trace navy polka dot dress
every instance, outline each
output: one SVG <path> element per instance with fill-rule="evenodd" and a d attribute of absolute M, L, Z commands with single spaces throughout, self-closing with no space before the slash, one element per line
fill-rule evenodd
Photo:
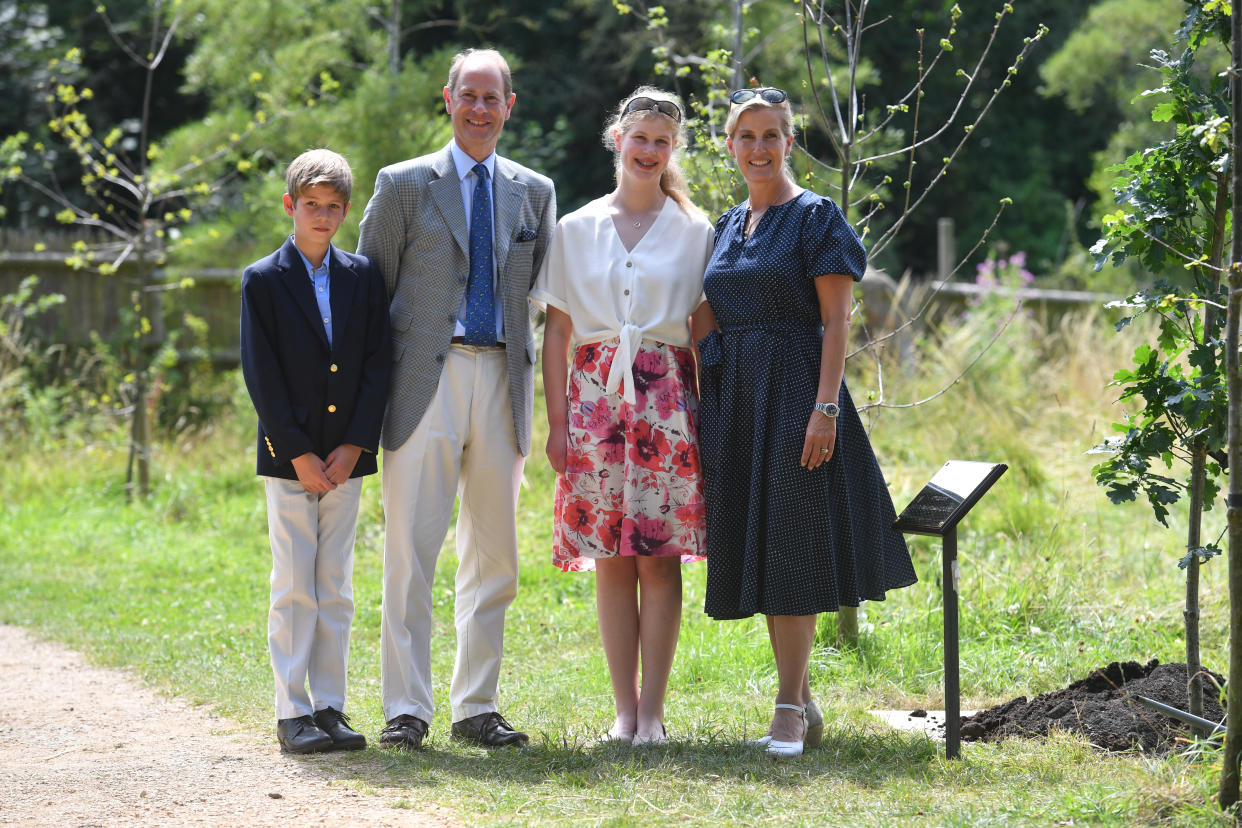
<path fill-rule="evenodd" d="M 833 457 L 812 471 L 799 466 L 805 433 L 817 394 L 822 332 L 814 277 L 830 273 L 863 275 L 867 254 L 834 201 L 805 191 L 788 202 L 767 208 L 751 238 L 743 239 L 746 205 L 737 206 L 718 220 L 715 247 L 705 275 L 705 292 L 720 328 L 699 343 L 702 359 L 700 446 L 706 491 L 708 574 L 705 613 L 720 620 L 755 615 L 807 615 L 859 604 L 860 599 L 882 600 L 887 590 L 911 585 L 917 580 L 903 536 L 891 528 L 896 512 L 859 415 L 843 382 L 838 401 L 841 408 Z"/>

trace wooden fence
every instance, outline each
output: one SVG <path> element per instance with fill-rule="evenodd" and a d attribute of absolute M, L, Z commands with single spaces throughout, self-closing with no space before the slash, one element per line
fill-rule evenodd
<path fill-rule="evenodd" d="M 36 251 L 33 244 L 15 245 L 11 231 L 0 236 L 0 296 L 12 294 L 27 276 L 38 276 L 36 295 L 61 294 L 66 301 L 25 324 L 43 340 L 73 345 L 88 345 L 94 333 L 107 341 L 121 334 L 121 311 L 132 304 L 137 270 L 134 262 L 123 264 L 116 274 L 102 275 L 89 268 L 76 269 L 67 264 L 65 249 Z M 155 286 L 149 289 L 157 312 L 153 324 L 165 331 L 182 328 L 186 313 L 202 318 L 207 324 L 208 344 L 213 360 L 225 366 L 238 363 L 240 269 L 181 269 L 169 267 L 155 270 Z M 178 287 L 183 279 L 191 279 L 189 287 Z"/>
<path fill-rule="evenodd" d="M 134 265 L 123 266 L 117 274 L 104 276 L 88 269 L 74 269 L 65 263 L 66 252 L 34 251 L 35 241 L 12 231 L 0 232 L 0 296 L 12 293 L 29 274 L 39 277 L 37 294 L 60 293 L 67 301 L 28 324 L 45 340 L 74 345 L 89 344 L 92 332 L 107 340 L 120 334 L 120 310 L 131 301 Z M 154 291 L 160 311 L 156 323 L 171 331 L 183 326 L 186 313 L 202 318 L 208 325 L 208 345 L 214 362 L 224 367 L 238 364 L 240 282 L 241 268 L 187 269 L 169 268 L 157 271 L 158 280 L 172 289 Z M 1092 292 L 1027 288 L 983 287 L 969 282 L 914 281 L 916 288 L 910 293 L 884 274 L 870 273 L 856 291 L 863 300 L 871 333 L 881 330 L 915 305 L 922 304 L 916 297 L 934 288 L 937 314 L 985 294 L 1008 297 L 1054 315 L 1076 307 L 1099 306 L 1116 297 Z M 72 241 L 40 235 L 47 248 L 70 249 Z M 184 278 L 192 281 L 189 287 L 175 288 Z"/>

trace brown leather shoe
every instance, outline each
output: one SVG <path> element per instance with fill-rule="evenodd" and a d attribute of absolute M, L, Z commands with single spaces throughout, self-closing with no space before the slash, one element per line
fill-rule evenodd
<path fill-rule="evenodd" d="M 421 749 L 429 724 L 413 715 L 401 714 L 389 720 L 380 733 L 380 747 L 413 750 Z"/>
<path fill-rule="evenodd" d="M 331 738 L 334 750 L 359 750 L 365 748 L 366 740 L 364 736 L 351 728 L 346 714 L 331 707 L 327 707 L 314 713 L 313 717 L 315 724 Z"/>
<path fill-rule="evenodd" d="M 330 750 L 333 746 L 332 738 L 315 724 L 312 716 L 307 715 L 299 717 L 277 720 L 277 735 L 282 753 L 297 754 L 305 754 Z"/>
<path fill-rule="evenodd" d="M 529 738 L 527 734 L 513 729 L 498 712 L 493 711 L 464 719 L 453 723 L 451 731 L 453 739 L 471 742 L 486 747 L 522 746 L 528 742 Z"/>

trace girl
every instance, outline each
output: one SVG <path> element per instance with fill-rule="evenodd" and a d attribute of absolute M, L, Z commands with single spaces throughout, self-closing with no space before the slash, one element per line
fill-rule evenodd
<path fill-rule="evenodd" d="M 684 143 L 683 107 L 675 95 L 645 86 L 623 100 L 605 131 L 604 142 L 615 156 L 617 188 L 559 220 L 531 298 L 547 312 L 543 357 L 543 372 L 549 427 L 546 455 L 557 474 L 553 562 L 565 571 L 595 570 L 598 621 L 615 697 L 616 717 L 608 738 L 639 744 L 665 743 L 664 701 L 679 631 L 682 594 L 680 564 L 700 559 L 704 543 L 704 507 L 698 455 L 696 381 L 688 318 L 702 299 L 702 275 L 712 247 L 713 227 L 688 198 L 674 152 Z"/>

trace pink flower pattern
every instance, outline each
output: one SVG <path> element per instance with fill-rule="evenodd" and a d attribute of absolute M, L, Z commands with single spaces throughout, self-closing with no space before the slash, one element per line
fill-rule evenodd
<path fill-rule="evenodd" d="M 569 441 L 566 474 L 559 476 L 555 490 L 553 563 L 564 571 L 593 570 L 595 558 L 638 555 L 679 557 L 683 562 L 702 560 L 705 547 L 705 513 L 697 438 L 698 403 L 693 356 L 688 349 L 644 340 L 634 364 L 635 406 L 625 403 L 620 392 L 609 396 L 604 389 L 618 344 L 616 340 L 577 346 L 569 381 Z"/>

